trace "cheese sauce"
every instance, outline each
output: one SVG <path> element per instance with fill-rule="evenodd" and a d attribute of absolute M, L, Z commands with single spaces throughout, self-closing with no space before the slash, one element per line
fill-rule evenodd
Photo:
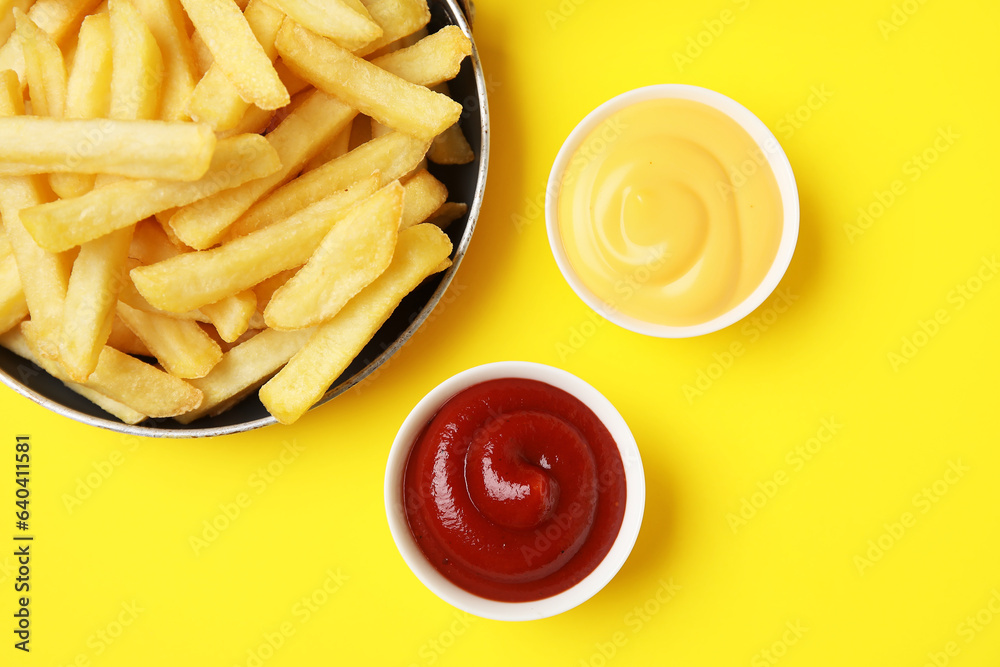
<path fill-rule="evenodd" d="M 710 321 L 737 306 L 761 283 L 775 259 L 782 232 L 783 209 L 777 182 L 763 150 L 735 120 L 704 103 L 677 99 L 659 99 L 637 103 L 615 113 L 590 133 L 572 156 L 561 183 L 558 198 L 558 228 L 569 263 L 585 286 L 610 308 L 640 321 L 669 326 L 690 326 Z"/>

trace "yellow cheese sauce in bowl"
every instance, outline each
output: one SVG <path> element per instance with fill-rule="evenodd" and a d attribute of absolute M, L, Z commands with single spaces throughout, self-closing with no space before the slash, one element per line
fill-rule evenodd
<path fill-rule="evenodd" d="M 681 85 L 663 85 L 634 90 L 605 103 L 582 121 L 563 145 L 550 176 L 546 205 L 549 238 L 558 266 L 575 292 L 599 314 L 628 329 L 653 336 L 680 337 L 699 335 L 726 327 L 753 311 L 773 291 L 790 262 L 798 233 L 798 196 L 790 164 L 773 135 L 751 112 L 727 97 L 708 89 Z"/>

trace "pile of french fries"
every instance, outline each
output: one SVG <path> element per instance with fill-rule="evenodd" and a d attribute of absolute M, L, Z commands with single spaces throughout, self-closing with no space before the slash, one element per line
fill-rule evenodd
<path fill-rule="evenodd" d="M 453 245 L 442 229 L 467 211 L 426 168 L 426 163 L 466 164 L 475 158 L 457 123 L 463 108 L 449 97 L 447 86 L 471 51 L 469 39 L 454 25 L 429 35 L 427 0 L 80 0 L 0 0 L 0 343 L 128 424 L 169 416 L 186 423 L 230 408 L 253 391 L 280 422 L 293 423 L 324 395 L 404 298 L 427 277 L 448 268 Z"/>

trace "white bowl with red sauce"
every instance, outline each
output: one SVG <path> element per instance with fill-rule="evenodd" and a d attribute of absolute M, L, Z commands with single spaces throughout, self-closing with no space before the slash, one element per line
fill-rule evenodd
<path fill-rule="evenodd" d="M 489 619 L 509 621 L 537 620 L 560 614 L 584 603 L 607 585 L 625 563 L 638 536 L 645 504 L 645 479 L 637 444 L 622 416 L 601 393 L 581 379 L 561 369 L 531 362 L 497 362 L 465 370 L 432 389 L 412 410 L 399 429 L 389 454 L 385 478 L 385 505 L 390 532 L 403 559 L 420 581 L 439 598 L 466 612 Z M 443 494 L 469 494 L 463 505 L 442 505 L 441 493 L 426 502 L 422 482 L 432 485 L 447 482 L 447 474 L 459 475 L 458 488 Z M 480 529 L 467 553 L 454 552 L 427 536 L 428 529 L 455 539 L 474 529 Z M 458 511 L 468 524 L 427 527 L 425 515 L 436 515 L 443 506 L 445 512 Z M 445 443 L 453 434 L 463 458 L 449 465 Z M 498 501 L 496 497 L 498 478 L 506 484 L 502 489 L 521 491 Z M 469 426 L 477 413 L 490 415 L 485 423 Z M 538 407 L 546 395 L 554 400 L 547 409 Z M 486 554 L 487 562 L 474 562 L 471 571 L 463 566 Z M 477 401 L 484 396 L 491 397 L 483 409 Z M 429 469 L 420 466 L 424 458 L 433 462 Z"/>

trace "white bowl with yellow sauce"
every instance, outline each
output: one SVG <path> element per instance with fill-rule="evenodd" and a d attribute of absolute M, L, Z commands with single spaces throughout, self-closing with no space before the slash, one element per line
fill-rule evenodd
<path fill-rule="evenodd" d="M 657 337 L 682 338 L 714 332 L 737 322 L 758 307 L 777 286 L 791 261 L 799 231 L 799 199 L 792 167 L 776 138 L 752 112 L 728 97 L 709 89 L 679 84 L 664 84 L 632 90 L 603 104 L 586 117 L 567 138 L 554 163 L 547 188 L 546 211 L 548 237 L 557 264 L 572 289 L 589 306 L 610 321 L 635 332 Z"/>

